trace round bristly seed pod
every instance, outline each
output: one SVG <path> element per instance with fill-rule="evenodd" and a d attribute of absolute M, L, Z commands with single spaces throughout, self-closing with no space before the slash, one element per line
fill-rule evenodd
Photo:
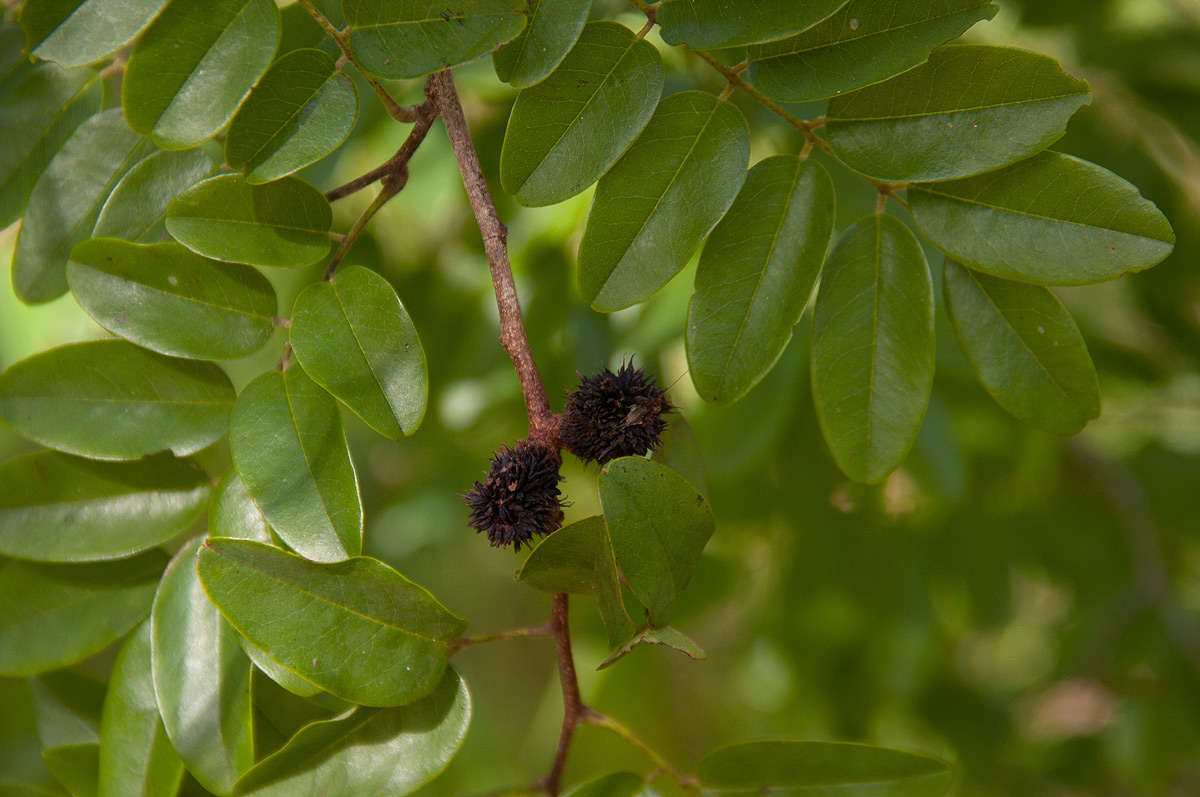
<path fill-rule="evenodd" d="M 564 516 L 558 483 L 562 478 L 559 472 L 561 458 L 556 451 L 539 443 L 523 440 L 514 447 L 504 447 L 493 455 L 489 472 L 484 482 L 476 481 L 472 489 L 462 497 L 471 511 L 468 525 L 486 534 L 491 545 L 497 547 L 512 545 L 517 552 L 523 544 L 532 547 L 533 537 L 551 533 L 560 527 Z"/>
<path fill-rule="evenodd" d="M 667 423 L 662 416 L 674 409 L 653 378 L 627 361 L 615 374 L 607 369 L 593 376 L 581 376 L 580 386 L 569 395 L 563 412 L 559 435 L 564 447 L 583 460 L 603 464 L 620 456 L 642 455 L 657 448 Z"/>

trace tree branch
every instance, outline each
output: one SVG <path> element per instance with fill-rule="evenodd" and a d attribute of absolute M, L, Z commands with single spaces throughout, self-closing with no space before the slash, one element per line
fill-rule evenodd
<path fill-rule="evenodd" d="M 394 155 L 381 165 L 357 178 L 326 192 L 325 196 L 327 200 L 332 202 L 354 193 L 387 176 L 403 174 L 406 181 L 408 163 L 424 140 L 439 112 L 436 104 L 429 95 L 431 88 L 428 80 L 426 86 L 427 101 L 417 108 L 415 123 L 408 136 Z"/>
<path fill-rule="evenodd" d="M 581 699 L 572 653 L 568 619 L 569 602 L 567 593 L 554 594 L 551 624 L 553 629 L 558 657 L 558 663 L 564 706 L 564 715 L 557 747 L 551 770 L 541 784 L 547 794 L 554 796 L 559 794 L 562 776 L 570 746 L 576 728 L 594 713 L 584 705 Z"/>

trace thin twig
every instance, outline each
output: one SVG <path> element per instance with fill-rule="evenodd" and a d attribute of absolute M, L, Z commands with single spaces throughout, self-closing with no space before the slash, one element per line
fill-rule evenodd
<path fill-rule="evenodd" d="M 331 202 L 352 194 L 390 174 L 407 173 L 407 165 L 425 138 L 438 114 L 437 105 L 429 98 L 425 103 L 419 106 L 415 123 L 408 136 L 394 155 L 378 167 L 352 180 L 325 193 L 326 199 Z"/>
<path fill-rule="evenodd" d="M 489 264 L 501 325 L 500 343 L 512 361 L 520 383 L 530 424 L 530 437 L 557 446 L 557 417 L 551 412 L 545 389 L 532 354 L 524 326 L 518 297 L 507 250 L 507 230 L 498 218 L 469 130 L 451 72 L 442 70 L 431 78 L 435 98 L 457 161 L 464 185 L 482 237 Z"/>
<path fill-rule="evenodd" d="M 568 619 L 568 595 L 564 593 L 554 594 L 551 624 L 554 631 L 564 708 L 564 713 L 560 736 L 551 770 L 541 784 L 546 793 L 553 797 L 559 794 L 561 780 L 570 746 L 576 728 L 594 713 L 584 705 L 581 699 L 572 653 Z"/>
<path fill-rule="evenodd" d="M 450 644 L 450 655 L 453 655 L 464 648 L 475 645 L 496 641 L 516 639 L 548 638 L 554 635 L 553 621 L 549 621 L 542 626 L 519 628 L 490 634 L 471 637 L 462 637 Z"/>
<path fill-rule="evenodd" d="M 328 264 L 322 278 L 327 281 L 332 280 L 338 267 L 365 227 L 377 212 L 393 197 L 402 190 L 407 180 L 407 170 L 396 174 L 390 174 L 384 179 L 380 192 L 368 207 L 357 219 L 349 232 L 343 239 Z"/>
<path fill-rule="evenodd" d="M 588 708 L 584 721 L 586 724 L 606 729 L 616 734 L 641 751 L 652 760 L 658 769 L 671 775 L 677 780 L 684 789 L 695 790 L 700 785 L 695 777 L 682 772 L 672 764 L 663 756 L 624 725 L 613 718 Z"/>

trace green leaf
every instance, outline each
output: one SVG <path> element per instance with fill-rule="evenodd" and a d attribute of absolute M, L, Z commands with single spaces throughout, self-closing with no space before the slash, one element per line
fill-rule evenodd
<path fill-rule="evenodd" d="M 377 560 L 359 557 L 332 564 L 316 563 L 257 542 L 210 537 L 200 552 L 199 572 L 207 593 L 239 632 L 283 666 L 334 695 L 361 705 L 381 706 L 406 705 L 429 695 L 442 679 L 451 644 L 467 626 L 424 589 Z"/>
<path fill-rule="evenodd" d="M 599 482 L 600 496 L 618 564 L 632 593 L 649 609 L 651 625 L 660 626 L 667 622 L 667 611 L 688 582 L 703 549 L 714 529 L 714 520 L 707 499 L 681 476 L 663 465 L 638 457 L 622 457 L 609 462 L 602 471 Z"/>
<path fill-rule="evenodd" d="M 182 457 L 203 449 L 226 433 L 235 398 L 231 382 L 215 364 L 165 357 L 124 341 L 103 340 L 67 345 L 41 353 L 14 364 L 0 376 L 0 416 L 20 434 L 43 445 L 66 452 L 99 459 L 134 459 L 167 449 Z"/>
<path fill-rule="evenodd" d="M 0 563 L 0 675 L 26 675 L 62 668 L 80 661 L 100 651 L 127 633 L 149 613 L 156 585 L 167 558 L 155 550 L 131 559 L 89 564 L 40 564 L 11 560 Z"/>
<path fill-rule="evenodd" d="M 731 208 L 711 234 L 700 259 L 686 327 L 689 372 L 698 393 L 708 401 L 732 402 L 744 395 L 770 371 L 788 343 L 820 273 L 832 237 L 835 214 L 834 186 L 825 169 L 818 163 L 780 155 L 763 160 L 752 169 Z"/>
<path fill-rule="evenodd" d="M 114 664 L 102 712 L 99 764 L 99 797 L 174 797 L 178 790 L 183 772 L 183 763 L 167 737 L 159 712 L 153 683 L 150 622 L 143 622 L 126 641 Z"/>
<path fill-rule="evenodd" d="M 291 341 L 297 358 L 311 378 L 339 399 L 379 433 L 393 440 L 414 433 L 424 417 L 428 392 L 426 360 L 417 330 L 390 282 L 370 269 L 354 266 L 342 268 L 331 282 L 322 281 L 309 286 L 297 297 L 292 311 Z"/>
<path fill-rule="evenodd" d="M 255 666 L 263 673 L 282 688 L 293 694 L 303 697 L 310 697 L 320 694 L 322 690 L 316 685 L 308 681 L 286 668 L 261 649 L 255 646 L 243 637 L 239 637 L 242 647 Z"/>
<path fill-rule="evenodd" d="M 861 220 L 846 230 L 835 247 L 826 266 L 815 305 L 811 368 L 813 395 L 822 432 L 840 468 L 855 481 L 877 483 L 900 464 L 915 441 L 929 400 L 934 368 L 934 317 L 931 278 L 921 246 L 905 225 L 892 216 L 877 214 Z"/>
<path fill-rule="evenodd" d="M 630 772 L 616 772 L 590 780 L 571 789 L 564 797 L 639 797 L 645 784 L 643 776 Z"/>
<path fill-rule="evenodd" d="M 161 240 L 165 233 L 164 217 L 169 202 L 179 193 L 217 171 L 218 165 L 215 159 L 201 148 L 181 151 L 158 151 L 140 161 L 124 175 L 105 201 L 92 233 L 93 237 L 109 237 L 146 243 Z"/>
<path fill-rule="evenodd" d="M 1154 266 L 1173 251 L 1175 236 L 1169 223 L 1155 205 L 1143 197 L 1134 186 L 1101 167 L 1059 152 L 1046 152 L 1000 171 L 963 180 L 909 188 L 914 221 L 936 246 L 964 265 L 1004 278 L 1039 284 L 1083 284 L 1107 280 Z"/>
<path fill-rule="evenodd" d="M 465 738 L 472 714 L 471 698 L 465 682 L 455 671 L 447 671 L 435 691 L 421 700 L 402 707 L 378 709 L 358 707 L 331 719 L 313 722 L 300 730 L 283 748 L 255 765 L 237 785 L 236 794 L 285 797 L 318 797 L 331 794 L 410 794 L 436 777 L 454 757 Z"/>
<path fill-rule="evenodd" d="M 6 486 L 0 497 L 0 554 L 39 561 L 80 562 L 127 557 L 167 541 L 188 527 L 199 515 L 207 501 L 210 490 L 206 473 L 193 462 L 163 454 L 134 462 L 100 462 L 44 451 L 17 457 L 0 465 L 0 483 Z"/>
<path fill-rule="evenodd" d="M 568 54 L 547 79 L 519 93 L 507 125 L 500 163 L 500 178 L 504 189 L 527 207 L 555 204 L 583 191 L 609 169 L 646 126 L 662 93 L 663 77 L 661 61 L 656 49 L 620 24 L 602 21 L 587 24 Z"/>
<path fill-rule="evenodd" d="M 161 10 L 168 0 L 26 0 L 21 10 L 21 23 L 27 34 L 27 50 L 40 59 L 55 61 L 65 66 L 78 66 L 94 62 L 114 52 L 133 39 Z"/>
<path fill-rule="evenodd" d="M 262 185 L 250 185 L 242 175 L 221 175 L 201 182 L 181 194 L 170 203 L 165 214 L 168 233 L 198 254 L 217 259 L 260 266 L 292 268 L 311 265 L 329 254 L 333 242 L 329 232 L 332 221 L 332 210 L 322 194 L 306 182 L 290 177 Z"/>
<path fill-rule="evenodd" d="M 54 776 L 68 791 L 74 797 L 94 797 L 97 793 L 99 745 L 94 743 L 89 744 L 69 745 L 43 749 L 42 756 L 44 763 Z"/>
<path fill-rule="evenodd" d="M 520 33 L 525 24 L 525 0 L 460 0 L 452 5 L 426 0 L 343 0 L 342 5 L 348 27 L 350 45 L 357 59 L 367 71 L 386 78 L 412 78 L 455 66 L 483 55 Z"/>
<path fill-rule="evenodd" d="M 1021 49 L 981 45 L 955 45 L 935 49 L 926 63 L 888 81 L 830 100 L 826 114 L 825 137 L 837 157 L 852 169 L 883 181 L 922 182 L 969 176 L 1011 164 L 1043 150 L 1063 135 L 1070 116 L 1091 98 L 1087 84 L 1066 74 L 1053 58 Z"/>
<path fill-rule="evenodd" d="M 693 640 L 682 632 L 669 626 L 664 626 L 656 628 L 647 626 L 637 631 L 620 645 L 598 665 L 597 670 L 605 669 L 630 653 L 638 646 L 644 644 L 660 645 L 671 648 L 695 660 L 707 659 L 707 653 Z"/>
<path fill-rule="evenodd" d="M 759 0 L 749 3 L 732 3 L 727 0 L 664 0 L 658 8 L 657 17 L 664 40 L 673 45 L 685 43 L 695 48 L 722 48 L 784 38 L 804 30 L 826 18 L 845 4 L 847 0 Z"/>
<path fill-rule="evenodd" d="M 760 789 L 790 788 L 799 793 L 828 793 L 829 788 L 870 789 L 871 794 L 886 794 L 890 797 L 920 797 L 944 794 L 951 784 L 952 772 L 948 765 L 937 759 L 896 750 L 851 743 L 788 741 L 757 741 L 736 744 L 716 749 L 704 757 L 699 764 L 698 775 L 703 787 L 721 789 Z"/>
<path fill-rule="evenodd" d="M 209 531 L 211 536 L 230 537 L 255 540 L 265 543 L 272 543 L 271 531 L 262 513 L 235 469 L 230 468 L 215 487 L 209 514 Z"/>
<path fill-rule="evenodd" d="M 11 84 L 0 93 L 0 139 L 6 143 L 0 150 L 0 227 L 5 227 L 21 217 L 39 176 L 73 132 L 100 108 L 101 86 L 94 72 L 88 69 L 63 70 L 52 64 L 23 65 Z"/>
<path fill-rule="evenodd" d="M 362 509 L 355 471 L 349 453 L 336 401 L 310 379 L 298 365 L 285 371 L 264 374 L 249 384 L 238 398 L 231 421 L 231 444 L 234 463 L 249 492 L 267 520 L 288 546 L 307 558 L 318 561 L 339 561 L 362 552 Z"/>
<path fill-rule="evenodd" d="M 517 88 L 526 88 L 539 82 L 553 72 L 577 41 L 587 19 L 592 0 L 530 0 L 527 26 L 519 36 L 493 53 L 493 64 L 498 78 Z"/>
<path fill-rule="evenodd" d="M 1061 434 L 1074 434 L 1100 413 L 1099 381 L 1083 338 L 1068 311 L 1047 288 L 1013 282 L 970 271 L 947 259 L 943 270 L 947 310 L 962 349 L 982 384 L 1001 406 L 1023 422 Z"/>
<path fill-rule="evenodd" d="M 41 742 L 43 761 L 54 776 L 73 796 L 94 797 L 97 793 L 100 713 L 105 694 L 104 684 L 90 677 L 71 671 L 51 672 L 30 680 L 36 710 L 38 733 Z"/>
<path fill-rule="evenodd" d="M 317 49 L 298 49 L 277 59 L 255 86 L 231 123 L 225 146 L 225 156 L 229 164 L 246 172 L 246 181 L 252 184 L 273 181 L 318 161 L 337 149 L 351 131 L 357 118 L 358 101 L 353 82 L 338 70 L 332 57 Z"/>
<path fill-rule="evenodd" d="M 676 409 L 671 415 L 667 427 L 660 438 L 660 444 L 651 455 L 651 459 L 668 467 L 683 476 L 707 496 L 709 492 L 708 487 L 707 469 L 700 444 L 693 429 L 686 418 Z"/>
<path fill-rule="evenodd" d="M 196 562 L 200 539 L 181 548 L 164 573 L 154 601 L 151 622 L 153 684 L 159 710 L 168 737 L 189 771 L 205 788 L 220 795 L 231 794 L 235 780 L 254 763 L 254 751 L 250 691 L 251 663 L 239 644 L 238 637 L 208 599 L 197 575 Z"/>
<path fill-rule="evenodd" d="M 212 260 L 199 256 L 177 243 L 139 244 L 113 238 L 92 238 L 74 247 L 68 267 L 68 282 L 77 301 L 102 327 L 139 345 L 167 355 L 203 359 L 231 359 L 250 355 L 265 345 L 273 332 L 277 301 L 271 283 L 252 267 Z"/>
<path fill-rule="evenodd" d="M 866 87 L 906 71 L 925 61 L 934 47 L 957 37 L 981 19 L 991 19 L 999 8 L 988 0 L 851 0 L 834 15 L 801 34 L 782 40 L 749 48 L 750 64 L 745 76 L 756 88 L 775 99 L 791 102 L 806 102 L 834 96 Z"/>
<path fill-rule="evenodd" d="M 616 165 L 599 182 L 579 253 L 579 276 L 581 296 L 595 309 L 604 312 L 621 309 L 646 299 L 678 273 L 733 202 L 746 177 L 750 142 L 746 121 L 737 107 L 703 91 L 685 91 L 664 98 L 640 137 Z"/>
<path fill-rule="evenodd" d="M 13 287 L 19 299 L 27 303 L 47 302 L 67 292 L 66 266 L 70 250 L 77 243 L 89 237 L 103 204 L 122 175 L 145 154 L 148 145 L 126 126 L 119 109 L 111 109 L 93 116 L 77 128 L 42 173 L 32 191 L 17 241 L 12 268 Z"/>
<path fill-rule="evenodd" d="M 127 121 L 134 130 L 149 135 L 162 149 L 180 149 L 193 146 L 218 133 L 226 124 L 270 63 L 279 37 L 279 11 L 272 0 L 172 0 L 137 41 L 125 69 L 122 87 L 122 103 Z"/>

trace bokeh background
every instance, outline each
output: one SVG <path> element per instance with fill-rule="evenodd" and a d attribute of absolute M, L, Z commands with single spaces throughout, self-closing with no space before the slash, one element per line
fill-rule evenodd
<path fill-rule="evenodd" d="M 938 356 L 934 398 L 915 448 L 905 465 L 878 488 L 853 485 L 834 466 L 817 429 L 808 381 L 809 316 L 804 318 L 774 372 L 733 407 L 705 406 L 690 388 L 682 336 L 695 262 L 647 303 L 605 317 L 588 310 L 576 295 L 574 259 L 591 192 L 554 207 L 525 210 L 503 196 L 494 177 L 513 91 L 495 80 L 488 59 L 457 70 L 461 93 L 505 223 L 534 350 L 556 410 L 577 376 L 633 357 L 669 385 L 703 455 L 718 527 L 674 621 L 709 652 L 697 663 L 664 648 L 642 648 L 606 671 L 594 670 L 608 650 L 591 602 L 572 601 L 576 651 L 585 701 L 623 721 L 686 771 L 714 745 L 760 737 L 861 740 L 937 754 L 957 763 L 960 795 L 1200 795 L 1200 3 L 1195 0 L 1003 0 L 999 16 L 968 33 L 969 40 L 1024 46 L 1054 55 L 1093 86 L 1094 102 L 1078 114 L 1056 148 L 1096 161 L 1138 185 L 1170 217 L 1179 240 L 1173 256 L 1148 272 L 1108 284 L 1056 291 L 1078 318 L 1101 376 L 1104 415 L 1070 441 L 1024 427 L 998 408 L 975 381 L 938 303 Z M 393 281 L 420 331 L 430 364 L 430 407 L 421 431 L 398 444 L 379 438 L 349 413 L 344 415 L 364 495 L 367 549 L 433 591 L 480 634 L 545 621 L 550 598 L 513 581 L 519 557 L 494 549 L 467 527 L 459 494 L 484 475 L 490 452 L 525 435 L 523 407 L 514 373 L 500 348 L 486 260 L 440 124 L 412 162 L 409 185 L 377 218 L 347 260 L 372 267 Z M 562 708 L 550 641 L 500 642 L 468 649 L 453 660 L 472 686 L 476 715 L 463 751 L 423 796 L 471 794 L 532 783 L 550 764 Z M 69 297 L 31 309 L 0 290 L 0 368 L 53 345 L 104 335 Z M 362 114 L 350 144 L 303 176 L 325 190 L 388 158 L 405 135 L 360 83 Z M 650 769 L 642 755 L 603 730 L 584 727 L 570 756 L 567 783 L 621 768 Z M 0 680 L 0 745 L 8 756 L 38 757 L 25 741 L 33 723 L 25 682 Z M 736 93 L 753 131 L 752 161 L 802 146 L 797 132 Z M 872 211 L 874 190 L 818 153 L 837 184 L 839 229 Z M 670 92 L 698 85 L 718 93 L 722 80 L 702 62 L 662 45 Z M 568 520 L 597 512 L 596 470 L 566 458 Z M 226 364 L 238 388 L 275 362 L 284 339 L 279 335 L 261 355 Z M 321 274 L 320 266 L 271 274 L 283 302 Z M 346 229 L 371 199 L 365 191 L 335 205 L 338 229 Z M 640 28 L 641 18 L 617 0 L 595 0 L 595 12 Z M 214 474 L 228 468 L 228 450 L 218 447 L 201 455 Z M 0 427 L 0 457 L 32 447 Z M 318 38 L 294 7 L 287 35 Z M 10 261 L 16 226 L 0 232 L 0 262 Z M 394 84 L 403 101 L 420 101 L 420 83 Z M 111 650 L 80 668 L 96 674 L 111 665 Z M 818 103 L 791 109 L 806 119 L 823 112 Z M 941 255 L 927 251 L 937 285 Z M 665 777 L 655 783 L 664 795 L 678 793 Z"/>

